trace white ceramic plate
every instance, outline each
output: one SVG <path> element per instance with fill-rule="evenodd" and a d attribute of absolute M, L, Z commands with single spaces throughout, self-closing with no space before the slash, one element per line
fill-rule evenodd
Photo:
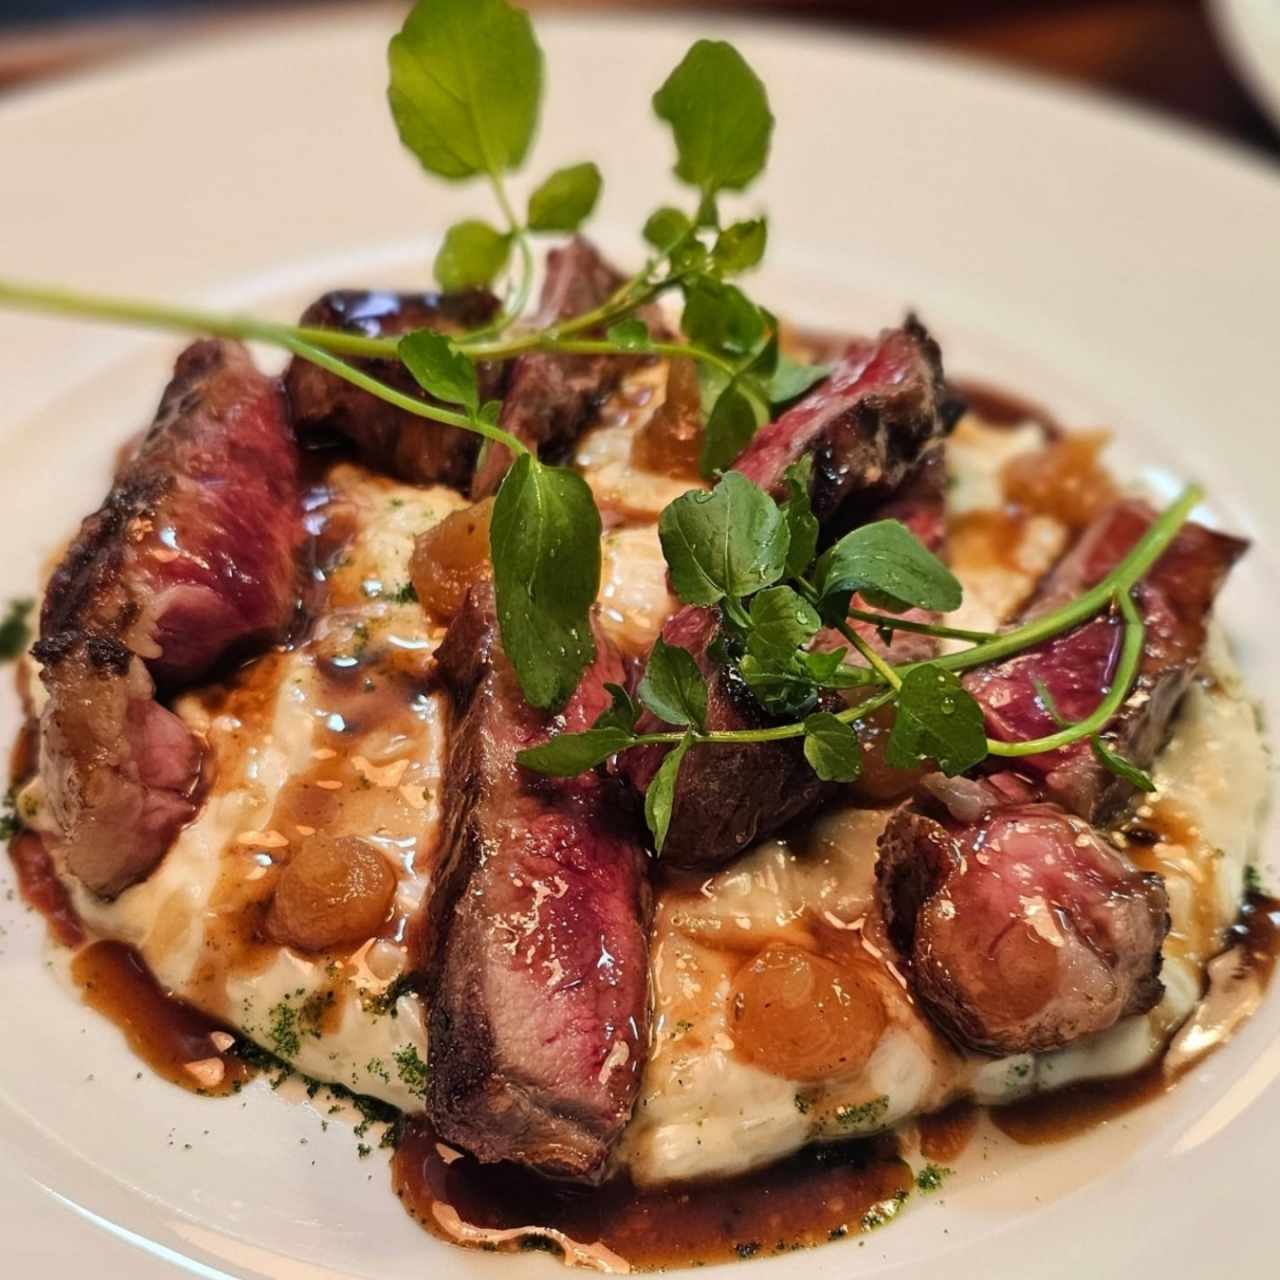
<path fill-rule="evenodd" d="M 1219 31 L 1229 55 L 1261 106 L 1267 111 L 1275 125 L 1280 128 L 1280 0 L 1212 0 L 1211 8 Z"/>
<path fill-rule="evenodd" d="M 768 203 L 775 247 L 757 290 L 796 321 L 867 329 L 917 306 L 942 338 L 951 368 L 1023 389 L 1075 424 L 1113 424 L 1131 463 L 1206 481 L 1220 519 L 1257 539 L 1223 604 L 1254 689 L 1280 708 L 1276 361 L 1280 338 L 1280 180 L 1257 163 L 1099 101 L 906 48 L 758 26 L 729 32 L 768 82 L 779 119 L 771 177 L 747 204 Z M 286 318 L 324 286 L 422 280 L 438 232 L 463 211 L 488 213 L 484 190 L 426 183 L 397 145 L 383 103 L 383 49 L 392 17 L 371 13 L 259 32 L 18 98 L 0 108 L 0 272 L 193 302 L 264 307 Z M 438 1244 L 413 1226 L 391 1195 L 382 1155 L 358 1163 L 350 1133 L 256 1085 L 233 1101 L 201 1101 L 139 1071 L 117 1032 L 57 985 L 38 919 L 0 900 L 0 1250 L 6 1275 L 146 1277 L 190 1273 L 274 1278 L 553 1275 L 548 1259 L 463 1253 Z M 987 1140 L 974 1144 L 941 1197 L 914 1203 L 895 1225 L 862 1240 L 751 1265 L 751 1277 L 898 1276 L 942 1268 L 949 1277 L 1190 1277 L 1274 1274 L 1272 1163 L 1280 1126 L 1280 992 L 1239 1036 L 1163 1100 L 1065 1145 L 1018 1149 Z M 41 560 L 101 496 L 114 446 L 150 415 L 177 342 L 0 313 L 0 599 L 29 589 Z M 622 261 L 635 260 L 639 221 L 670 192 L 668 143 L 649 115 L 648 97 L 695 33 L 669 18 L 659 22 L 541 21 L 551 86 L 534 169 L 595 157 L 608 179 L 598 234 Z M 3 681 L 0 739 L 16 727 L 16 702 Z"/>

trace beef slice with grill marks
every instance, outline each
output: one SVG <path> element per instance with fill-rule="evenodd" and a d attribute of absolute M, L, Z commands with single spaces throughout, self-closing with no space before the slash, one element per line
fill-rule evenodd
<path fill-rule="evenodd" d="M 615 783 L 594 772 L 570 779 L 546 778 L 518 766 L 517 752 L 545 741 L 553 731 L 585 730 L 611 701 L 603 684 L 624 678 L 620 658 L 597 629 L 597 656 L 567 706 L 555 717 L 528 707 L 501 646 L 491 583 L 473 587 L 437 654 L 457 710 L 445 783 L 445 846 L 424 933 L 429 1015 L 430 1112 L 439 1135 L 487 1161 L 513 1161 L 549 1175 L 595 1182 L 604 1175 L 610 1150 L 630 1115 L 648 1048 L 648 925 L 651 907 L 646 862 L 633 810 Z"/>
<path fill-rule="evenodd" d="M 67 867 L 95 892 L 111 897 L 152 870 L 182 825 L 194 817 L 202 754 L 200 743 L 159 698 L 197 680 L 218 664 L 284 632 L 294 615 L 297 598 L 295 554 L 300 532 L 297 454 L 280 385 L 257 371 L 242 345 L 203 340 L 182 353 L 153 425 L 117 476 L 103 507 L 87 518 L 50 579 L 42 609 L 40 638 L 34 649 L 49 696 L 41 718 L 41 771 Z"/>
<path fill-rule="evenodd" d="M 610 355 L 569 355 L 535 351 L 518 356 L 512 365 L 499 425 L 547 461 L 566 456 L 601 404 L 635 363 L 633 358 Z M 624 277 L 607 263 L 590 242 L 579 236 L 549 252 L 535 325 L 541 329 L 596 309 L 624 282 Z M 491 444 L 484 452 L 473 479 L 472 496 L 478 499 L 495 493 L 512 460 L 508 448 Z M 599 337 L 598 332 L 580 336 Z"/>
<path fill-rule="evenodd" d="M 442 483 L 464 490 L 470 482 L 482 439 L 474 433 L 423 418 L 392 404 L 297 356 L 287 369 L 286 386 L 300 433 L 320 428 L 335 432 L 353 442 L 370 465 L 406 481 L 423 484 Z M 340 290 L 325 294 L 306 309 L 299 322 L 305 326 L 339 329 L 370 338 L 396 338 L 420 328 L 455 334 L 484 325 L 497 313 L 498 299 L 486 291 L 474 290 L 451 294 Z M 356 359 L 349 362 L 400 392 L 434 404 L 398 359 Z M 503 371 L 497 366 L 481 364 L 477 371 L 483 400 L 501 394 Z"/>
<path fill-rule="evenodd" d="M 1143 652 L 1135 687 L 1102 736 L 1109 746 L 1142 770 L 1149 767 L 1167 738 L 1172 717 L 1202 658 L 1211 606 L 1232 565 L 1246 549 L 1245 541 L 1187 522 L 1135 590 L 1135 599 L 1145 626 Z M 1059 725 L 1039 695 L 1037 681 L 1045 687 L 1060 718 L 1073 723 L 1092 714 L 1110 687 L 1120 655 L 1124 622 L 1111 611 L 1005 661 L 970 672 L 964 683 L 984 709 L 988 736 L 1001 741 L 1029 740 L 1054 733 Z M 1091 525 L 1045 580 L 1024 616 L 1024 622 L 1046 614 L 1100 582 L 1128 554 L 1156 517 L 1147 503 L 1130 498 L 1113 505 Z M 1132 795 L 1132 786 L 1105 768 L 1086 739 L 1051 752 L 1017 759 L 1018 769 L 1036 778 L 1047 798 L 1094 822 L 1108 817 Z"/>
<path fill-rule="evenodd" d="M 987 783 L 937 777 L 918 800 L 897 809 L 880 839 L 877 886 L 889 934 L 906 963 L 912 990 L 938 1024 L 964 1047 L 996 1055 L 1048 1051 L 1109 1028 L 1123 1017 L 1147 1011 L 1161 999 L 1161 947 L 1168 928 L 1167 896 L 1160 876 L 1141 872 L 1084 820 L 1036 797 L 1033 787 L 1005 775 Z M 939 801 L 938 795 L 950 798 L 954 811 Z"/>
<path fill-rule="evenodd" d="M 912 320 L 903 328 L 884 332 L 876 341 L 854 343 L 826 381 L 756 436 L 734 466 L 776 499 L 786 498 L 784 471 L 806 455 L 814 459 L 810 499 L 825 530 L 885 514 L 910 519 L 934 542 L 941 542 L 939 460 L 930 449 L 955 422 L 936 345 L 919 324 Z M 729 859 L 834 794 L 836 788 L 819 780 L 804 759 L 801 739 L 731 747 L 706 744 L 691 747 L 683 763 L 662 858 L 677 866 L 714 866 Z M 665 642 L 690 650 L 710 684 L 707 728 L 721 730 L 766 726 L 776 722 L 761 709 L 738 676 L 712 658 L 719 627 L 717 611 L 689 605 L 673 614 L 662 629 Z M 645 747 L 626 753 L 619 766 L 638 791 L 644 792 L 669 748 Z M 657 719 L 646 712 L 639 727 L 646 732 L 660 727 Z M 842 705 L 833 698 L 825 709 Z"/>

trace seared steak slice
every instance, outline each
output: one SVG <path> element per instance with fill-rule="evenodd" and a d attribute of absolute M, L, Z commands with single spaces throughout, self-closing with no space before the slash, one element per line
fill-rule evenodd
<path fill-rule="evenodd" d="M 854 504 L 853 517 L 891 498 L 915 468 L 926 448 L 953 427 L 960 407 L 946 392 L 939 348 L 918 321 L 911 317 L 903 328 L 884 331 L 877 340 L 852 342 L 830 377 L 779 418 L 758 432 L 735 463 L 735 469 L 780 501 L 786 496 L 784 478 L 786 468 L 808 454 L 814 460 L 810 498 L 816 515 L 825 524 L 846 502 Z"/>
<path fill-rule="evenodd" d="M 499 424 L 536 453 L 551 459 L 568 451 L 605 397 L 614 390 L 632 361 L 618 356 L 578 356 L 533 352 L 517 357 L 512 368 Z M 591 243 L 578 235 L 561 248 L 550 250 L 535 324 L 541 329 L 593 310 L 605 302 L 624 281 L 624 277 L 609 265 Z M 472 497 L 478 499 L 494 494 L 511 463 L 510 451 L 494 444 L 484 451 L 472 484 Z"/>
<path fill-rule="evenodd" d="M 415 484 L 443 483 L 464 489 L 470 480 L 481 440 L 473 433 L 427 420 L 394 406 L 298 357 L 288 366 L 286 385 L 298 428 L 302 431 L 323 427 L 352 440 L 370 465 Z M 424 328 L 455 334 L 484 325 L 497 313 L 498 300 L 485 290 L 446 294 L 343 290 L 327 293 L 306 309 L 300 320 L 301 325 L 348 330 L 366 337 L 393 337 Z M 398 359 L 356 360 L 351 363 L 400 391 L 430 400 Z M 483 365 L 478 371 L 484 399 L 500 394 L 501 370 Z"/>
<path fill-rule="evenodd" d="M 776 498 L 785 498 L 785 468 L 807 454 L 815 459 L 811 500 L 823 525 L 885 516 L 902 519 L 937 550 L 943 538 L 941 453 L 930 449 L 952 425 L 937 346 L 914 320 L 903 329 L 884 332 L 875 342 L 855 343 L 828 380 L 754 438 L 734 467 Z M 703 745 L 692 747 L 684 759 L 662 858 L 676 865 L 714 867 L 836 793 L 833 785 L 820 783 L 804 759 L 800 739 L 738 747 Z M 689 605 L 672 616 L 662 629 L 665 642 L 689 649 L 710 683 L 707 728 L 722 731 L 772 723 L 739 679 L 714 661 L 710 653 L 718 630 L 718 613 Z M 668 748 L 634 749 L 619 766 L 639 791 L 648 786 Z M 930 649 L 926 638 L 898 633 L 893 650 L 918 656 Z M 645 732 L 658 728 L 657 719 L 645 712 L 639 727 Z M 824 648 L 847 643 L 834 632 L 819 642 Z"/>
<path fill-rule="evenodd" d="M 431 1116 L 439 1134 L 485 1161 L 513 1161 L 553 1176 L 590 1180 L 602 1178 L 609 1151 L 630 1115 L 648 1046 L 647 937 L 650 903 L 645 858 L 629 808 L 598 773 L 561 781 L 526 772 L 515 763 L 516 752 L 545 740 L 552 729 L 585 730 L 611 701 L 603 683 L 623 680 L 621 660 L 597 630 L 598 657 L 560 717 L 550 717 L 527 706 L 500 643 L 491 583 L 474 586 L 437 653 L 452 692 L 457 713 L 446 778 L 445 844 L 426 931 Z"/>
<path fill-rule="evenodd" d="M 703 744 L 691 746 L 682 762 L 662 861 L 681 867 L 710 867 L 725 861 L 835 793 L 835 785 L 822 782 L 804 759 L 802 739 L 731 746 Z M 736 670 L 716 661 L 709 651 L 721 632 L 718 610 L 688 606 L 675 613 L 663 627 L 665 643 L 686 649 L 694 658 L 708 683 L 707 726 L 722 731 L 763 727 L 776 722 L 762 710 Z M 642 794 L 658 770 L 669 748 L 650 746 L 632 749 L 620 764 L 631 784 Z M 644 732 L 660 728 L 657 719 L 646 711 L 639 727 Z"/>
<path fill-rule="evenodd" d="M 49 582 L 41 618 L 41 637 L 34 650 L 49 697 L 42 718 L 41 768 L 51 806 L 60 827 L 67 866 L 94 891 L 111 897 L 150 871 L 194 810 L 202 751 L 183 723 L 154 699 L 206 674 L 215 663 L 285 629 L 295 610 L 297 591 L 294 563 L 298 508 L 297 456 L 279 386 L 259 373 L 240 344 L 205 340 L 183 352 L 152 427 L 120 474 L 102 507 L 87 519 Z"/>
<path fill-rule="evenodd" d="M 1138 767 L 1147 769 L 1165 741 L 1171 718 L 1201 658 L 1209 612 L 1226 575 L 1247 543 L 1189 522 L 1139 585 L 1135 598 L 1147 629 L 1140 671 L 1134 690 L 1104 733 L 1108 744 Z M 1123 624 L 1115 613 L 1099 617 L 1004 662 L 972 672 L 964 683 L 984 708 L 988 735 L 1000 741 L 1026 740 L 1053 733 L 1058 726 L 1038 695 L 1036 680 L 1048 690 L 1061 717 L 1074 723 L 1092 713 L 1110 686 L 1122 645 Z M 1154 512 L 1142 501 L 1127 500 L 1114 505 L 1091 526 L 1045 581 L 1025 616 L 1030 619 L 1049 611 L 1101 581 L 1129 552 L 1154 519 Z M 1133 788 L 1104 767 L 1085 740 L 1050 753 L 1018 759 L 1017 766 L 1037 778 L 1046 797 L 1095 822 L 1108 816 L 1128 798 Z"/>
<path fill-rule="evenodd" d="M 1139 871 L 1084 821 L 1049 803 L 1009 801 L 996 787 L 959 780 L 962 788 L 983 792 L 980 817 L 970 816 L 971 795 L 964 795 L 961 820 L 928 798 L 897 810 L 881 837 L 877 876 L 881 904 L 892 941 L 909 964 L 912 989 L 941 1027 L 967 1048 L 996 1055 L 1052 1050 L 1114 1025 L 1120 1018 L 1149 1010 L 1161 999 L 1161 947 L 1168 928 L 1167 898 L 1161 877 Z"/>

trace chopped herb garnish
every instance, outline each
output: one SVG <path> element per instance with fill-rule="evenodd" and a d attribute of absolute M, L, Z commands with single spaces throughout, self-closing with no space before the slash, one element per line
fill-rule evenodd
<path fill-rule="evenodd" d="M 300 1048 L 300 1037 L 298 1029 L 298 1012 L 285 998 L 273 1005 L 268 1014 L 268 1036 L 276 1052 L 280 1058 L 288 1061 L 295 1058 Z"/>
<path fill-rule="evenodd" d="M 941 1188 L 946 1177 L 950 1176 L 954 1171 L 949 1168 L 943 1167 L 933 1163 L 928 1163 L 916 1173 L 915 1182 L 917 1189 L 926 1194 L 934 1192 Z"/>
<path fill-rule="evenodd" d="M 878 1229 L 894 1219 L 909 1196 L 909 1191 L 904 1189 L 897 1192 L 892 1198 L 879 1202 L 866 1212 L 861 1220 L 862 1229 L 868 1231 Z"/>
<path fill-rule="evenodd" d="M 28 619 L 34 605 L 33 599 L 25 598 L 11 600 L 0 624 L 0 662 L 16 660 L 26 649 L 31 640 L 31 631 Z"/>
<path fill-rule="evenodd" d="M 0 842 L 9 842 L 23 827 L 23 821 L 18 811 L 16 789 L 12 785 L 5 794 L 0 804 Z"/>
<path fill-rule="evenodd" d="M 855 1105 L 843 1105 L 836 1108 L 834 1118 L 836 1124 L 847 1130 L 869 1130 L 882 1122 L 889 1109 L 889 1096 L 882 1095 L 864 1103 Z"/>
<path fill-rule="evenodd" d="M 429 1082 L 429 1068 L 414 1045 L 408 1044 L 397 1050 L 394 1055 L 398 1075 L 402 1083 L 415 1095 L 425 1096 Z"/>

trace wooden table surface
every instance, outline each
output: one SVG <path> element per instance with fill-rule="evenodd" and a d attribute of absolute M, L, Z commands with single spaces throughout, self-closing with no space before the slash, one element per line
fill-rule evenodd
<path fill-rule="evenodd" d="M 1253 104 L 1225 58 L 1200 0 L 703 0 L 697 6 L 667 0 L 523 0 L 530 9 L 647 9 L 691 7 L 795 16 L 841 28 L 893 32 L 1093 86 L 1140 101 L 1280 157 L 1280 136 Z M 77 68 L 232 27 L 278 18 L 282 10 L 305 23 L 331 7 L 320 0 L 296 0 L 291 4 L 241 3 L 208 3 L 165 16 L 129 17 L 104 21 L 5 26 L 0 2 L 0 89 L 72 73 Z"/>

